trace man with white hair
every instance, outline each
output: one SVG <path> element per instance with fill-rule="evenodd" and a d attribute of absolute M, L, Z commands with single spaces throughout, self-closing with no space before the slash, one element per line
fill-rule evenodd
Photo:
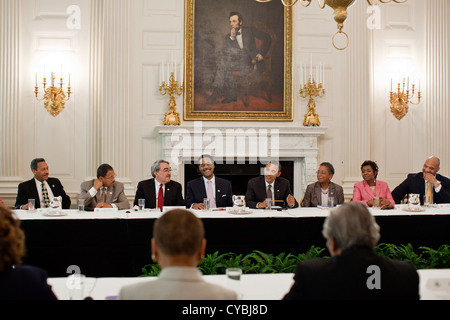
<path fill-rule="evenodd" d="M 287 300 L 314 299 L 410 299 L 419 300 L 419 275 L 412 265 L 408 263 L 389 259 L 375 253 L 374 248 L 380 238 L 379 227 L 374 218 L 370 213 L 365 205 L 358 203 L 348 203 L 331 211 L 324 223 L 322 232 L 326 240 L 326 245 L 332 257 L 328 259 L 320 258 L 300 262 L 296 268 L 293 286 L 283 299 Z"/>
<path fill-rule="evenodd" d="M 450 179 L 439 174 L 438 173 L 440 166 L 440 162 L 439 158 L 435 156 L 430 156 L 425 162 L 421 172 L 413 174 L 408 174 L 407 178 L 398 186 L 391 193 L 396 204 L 401 203 L 402 199 L 408 194 L 420 194 L 421 204 L 424 204 L 424 196 L 428 195 L 430 198 L 429 202 L 438 204 L 443 203 L 450 203 Z"/>

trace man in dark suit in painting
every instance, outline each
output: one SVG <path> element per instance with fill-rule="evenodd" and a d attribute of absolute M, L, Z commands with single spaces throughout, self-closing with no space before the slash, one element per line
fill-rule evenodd
<path fill-rule="evenodd" d="M 218 58 L 218 63 L 213 84 L 213 91 L 207 100 L 207 104 L 215 104 L 220 97 L 225 97 L 221 102 L 225 104 L 230 102 L 237 101 L 236 87 L 237 83 L 233 77 L 233 73 L 238 73 L 242 75 L 250 74 L 256 65 L 257 72 L 264 72 L 264 66 L 263 60 L 269 49 L 271 44 L 271 39 L 270 35 L 256 28 L 243 26 L 243 20 L 240 12 L 231 12 L 229 16 L 230 28 L 230 32 L 225 36 L 224 45 L 222 52 L 222 56 Z"/>

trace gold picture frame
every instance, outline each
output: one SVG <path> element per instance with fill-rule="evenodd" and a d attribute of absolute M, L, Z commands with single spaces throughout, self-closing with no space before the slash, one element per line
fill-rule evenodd
<path fill-rule="evenodd" d="M 293 76 L 292 56 L 293 44 L 292 25 L 293 21 L 292 8 L 283 6 L 280 1 L 275 1 L 263 3 L 252 0 L 185 0 L 185 44 L 184 83 L 184 120 L 189 121 L 201 120 L 212 121 L 293 121 Z M 271 63 L 267 64 L 269 59 L 264 60 L 263 72 L 257 72 L 246 73 L 237 80 L 237 99 L 229 103 L 224 99 L 208 104 L 208 96 L 213 91 L 213 87 L 209 88 L 214 82 L 218 58 L 214 61 L 214 56 L 222 57 L 220 53 L 222 44 L 231 33 L 231 19 L 229 15 L 237 11 L 242 14 L 243 27 L 262 28 L 271 38 L 269 50 Z M 260 82 L 253 80 L 254 73 Z M 242 28 L 244 34 L 246 29 Z M 255 37 L 255 42 L 259 40 Z"/>

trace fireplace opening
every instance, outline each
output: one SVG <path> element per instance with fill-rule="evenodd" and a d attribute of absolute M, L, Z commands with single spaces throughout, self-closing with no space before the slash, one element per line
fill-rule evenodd
<path fill-rule="evenodd" d="M 255 164 L 251 164 L 247 161 L 242 164 L 215 164 L 214 174 L 219 177 L 230 181 L 232 185 L 233 195 L 245 195 L 247 186 L 249 180 L 260 175 L 265 165 L 260 163 Z M 279 161 L 281 165 L 282 169 L 281 177 L 286 178 L 290 182 L 292 193 L 294 193 L 294 161 Z M 184 190 L 187 190 L 187 184 L 188 182 L 201 176 L 197 164 L 189 163 L 185 163 L 184 166 L 185 173 Z"/>

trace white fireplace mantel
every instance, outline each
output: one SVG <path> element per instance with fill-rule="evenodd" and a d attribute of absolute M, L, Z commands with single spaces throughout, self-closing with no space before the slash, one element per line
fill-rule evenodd
<path fill-rule="evenodd" d="M 244 124 L 223 125 L 215 126 L 209 122 L 206 126 L 203 122 L 195 122 L 191 125 L 173 126 L 157 126 L 158 134 L 162 137 L 163 158 L 171 163 L 172 171 L 172 179 L 180 182 L 184 182 L 184 166 L 186 162 L 193 163 L 201 154 L 211 154 L 217 163 L 229 164 L 247 160 L 253 163 L 263 163 L 269 159 L 277 159 L 281 161 L 294 161 L 294 195 L 297 199 L 301 199 L 308 184 L 316 181 L 316 177 L 318 150 L 318 138 L 325 134 L 327 127 L 260 126 Z"/>

